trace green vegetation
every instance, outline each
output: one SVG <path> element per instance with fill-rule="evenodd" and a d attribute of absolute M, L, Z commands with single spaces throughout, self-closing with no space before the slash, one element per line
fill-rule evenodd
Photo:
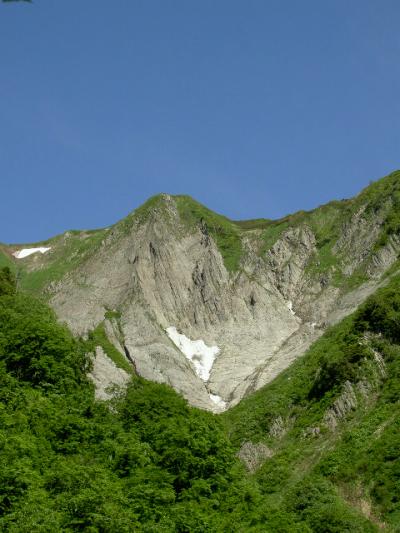
<path fill-rule="evenodd" d="M 104 321 L 98 325 L 94 331 L 89 334 L 88 342 L 86 346 L 88 351 L 94 352 L 96 346 L 100 346 L 104 351 L 107 356 L 115 363 L 117 367 L 121 368 L 130 374 L 133 374 L 133 367 L 126 359 L 115 347 L 109 340 L 106 334 L 104 326 Z"/>
<path fill-rule="evenodd" d="M 121 357 L 106 337 L 102 324 L 85 341 L 74 339 L 41 301 L 15 292 L 15 281 L 11 272 L 5 269 L 0 274 L 0 501 L 0 530 L 20 532 L 94 531 L 237 532 L 360 532 L 377 531 L 379 523 L 387 522 L 390 532 L 400 526 L 400 487 L 398 483 L 400 453 L 399 418 L 400 368 L 400 279 L 395 279 L 389 287 L 372 296 L 354 315 L 326 333 L 306 355 L 269 385 L 220 417 L 192 408 L 169 387 L 145 381 L 133 374 L 125 396 L 108 403 L 94 401 L 93 387 L 85 378 L 91 362 L 86 353 L 99 344 L 111 358 Z M 254 475 L 246 474 L 235 456 L 235 449 L 248 440 L 267 444 L 275 452 Z M 327 411 L 342 394 L 350 382 L 358 401 L 331 430 L 324 421 Z M 377 352 L 385 363 L 385 370 L 377 363 Z M 369 505 L 369 519 L 359 511 Z"/>
<path fill-rule="evenodd" d="M 70 231 L 65 234 L 56 237 L 48 241 L 29 245 L 29 247 L 40 246 L 50 246 L 52 250 L 40 257 L 41 261 L 40 268 L 31 269 L 31 265 L 34 255 L 24 260 L 20 260 L 17 264 L 20 278 L 20 288 L 38 295 L 51 282 L 60 280 L 66 273 L 72 270 L 77 266 L 90 257 L 93 252 L 98 249 L 107 234 L 107 230 L 94 230 L 92 231 Z"/>
<path fill-rule="evenodd" d="M 14 295 L 16 291 L 16 282 L 15 277 L 13 273 L 9 267 L 3 267 L 0 271 L 0 296 L 7 295 Z"/>
<path fill-rule="evenodd" d="M 105 319 L 111 320 L 116 319 L 114 320 L 118 320 L 121 318 L 121 314 L 119 311 L 111 310 L 107 310 L 105 313 Z"/>
<path fill-rule="evenodd" d="M 382 205 L 386 207 L 387 211 L 383 226 L 383 230 L 375 248 L 377 249 L 386 244 L 390 236 L 400 233 L 400 171 L 396 171 L 385 178 L 374 183 L 359 194 L 359 201 L 367 202 L 367 216 L 374 217 L 382 209 Z"/>
<path fill-rule="evenodd" d="M 194 200 L 188 196 L 175 196 L 176 201 L 181 220 L 190 227 L 194 227 L 202 224 L 204 228 L 213 238 L 220 251 L 226 267 L 229 272 L 234 272 L 238 270 L 240 261 L 242 254 L 242 244 L 238 225 L 227 218 L 212 211 Z"/>
<path fill-rule="evenodd" d="M 134 375 L 125 397 L 110 405 L 94 401 L 93 387 L 85 378 L 88 368 L 87 343 L 74 339 L 65 328 L 57 324 L 53 313 L 43 304 L 29 296 L 14 293 L 8 286 L 14 281 L 8 272 L 2 272 L 2 292 L 0 298 L 0 466 L 0 530 L 14 532 L 102 531 L 106 532 L 157 531 L 232 531 L 232 515 L 243 513 L 251 498 L 251 491 L 241 479 L 241 471 L 219 422 L 214 415 L 189 408 L 186 402 L 169 387 L 146 382 Z"/>
<path fill-rule="evenodd" d="M 139 208 L 135 209 L 132 215 L 138 220 L 142 223 L 146 221 L 152 212 L 156 208 L 162 208 L 163 202 L 162 203 L 163 194 L 159 194 L 151 197 L 143 204 Z"/>
<path fill-rule="evenodd" d="M 127 234 L 131 230 L 134 223 L 142 224 L 146 222 L 154 211 L 154 210 L 158 210 L 160 213 L 165 211 L 164 206 L 163 198 L 163 194 L 158 194 L 151 197 L 143 204 L 130 213 L 124 218 L 118 222 L 115 226 L 122 234 Z"/>
<path fill-rule="evenodd" d="M 398 531 L 400 527 L 400 434 L 399 430 L 400 408 L 400 278 L 396 277 L 387 288 L 380 290 L 366 301 L 355 314 L 330 330 L 300 359 L 270 384 L 243 401 L 222 416 L 231 440 L 237 448 L 243 441 L 263 442 L 274 451 L 274 455 L 259 470 L 255 476 L 267 504 L 298 512 L 313 531 L 374 531 L 374 525 L 386 523 L 389 531 Z M 327 414 L 333 406 L 347 404 L 342 415 L 336 415 L 336 425 L 329 426 Z M 362 524 L 353 512 L 367 509 L 371 524 Z M 323 525 L 330 512 L 332 523 Z"/>
<path fill-rule="evenodd" d="M 0 247 L 0 268 L 7 267 L 13 268 L 14 266 L 14 264 L 10 257 L 4 253 L 1 249 L 1 245 Z"/>
<path fill-rule="evenodd" d="M 259 230 L 267 228 L 273 223 L 270 219 L 251 219 L 247 220 L 239 220 L 237 221 L 233 220 L 231 221 L 241 229 L 246 231 Z"/>
<path fill-rule="evenodd" d="M 278 221 L 274 222 L 268 226 L 266 230 L 262 236 L 263 243 L 260 251 L 261 255 L 265 254 L 277 241 L 283 233 L 286 230 L 290 227 L 290 223 L 287 219 L 282 221 Z"/>

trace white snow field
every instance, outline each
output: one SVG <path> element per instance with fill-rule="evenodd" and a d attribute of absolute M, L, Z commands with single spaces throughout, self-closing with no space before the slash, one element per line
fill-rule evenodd
<path fill-rule="evenodd" d="M 194 365 L 197 375 L 206 383 L 210 377 L 210 372 L 214 362 L 220 350 L 217 346 L 212 346 L 210 347 L 205 344 L 203 340 L 192 341 L 184 335 L 179 333 L 175 327 L 169 327 L 165 330 L 170 338 L 178 348 Z"/>
<path fill-rule="evenodd" d="M 39 252 L 43 254 L 50 250 L 51 248 L 52 247 L 45 248 L 47 247 L 40 247 L 38 248 L 32 248 L 22 249 L 13 253 L 12 255 L 16 258 L 18 259 L 22 259 L 26 257 L 35 253 Z"/>

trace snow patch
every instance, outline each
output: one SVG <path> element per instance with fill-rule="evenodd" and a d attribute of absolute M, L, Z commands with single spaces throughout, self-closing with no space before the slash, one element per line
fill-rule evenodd
<path fill-rule="evenodd" d="M 32 248 L 22 249 L 13 253 L 12 255 L 17 259 L 21 259 L 33 254 L 39 252 L 43 254 L 50 250 L 52 248 L 50 247 L 40 247 L 38 248 Z"/>
<path fill-rule="evenodd" d="M 226 409 L 227 404 L 226 403 L 219 395 L 217 395 L 210 393 L 209 395 L 211 400 L 216 406 L 222 410 Z"/>
<path fill-rule="evenodd" d="M 295 316 L 295 313 L 293 309 L 293 305 L 291 301 L 288 301 L 287 303 L 287 307 L 293 316 L 294 314 Z"/>
<path fill-rule="evenodd" d="M 220 350 L 217 346 L 207 346 L 203 340 L 197 340 L 193 341 L 184 335 L 179 333 L 176 328 L 171 326 L 166 329 L 166 331 L 169 337 L 178 348 L 193 364 L 197 374 L 203 381 L 207 382 L 210 377 L 210 373 L 214 362 Z"/>

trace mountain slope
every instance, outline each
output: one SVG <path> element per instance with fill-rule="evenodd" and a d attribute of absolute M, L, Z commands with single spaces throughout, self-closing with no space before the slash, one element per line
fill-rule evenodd
<path fill-rule="evenodd" d="M 86 377 L 96 339 L 77 340 L 55 320 L 54 314 L 44 305 L 28 295 L 16 294 L 11 274 L 0 269 L 0 427 L 0 530 L 13 532 L 91 530 L 95 531 L 236 532 L 353 532 L 399 531 L 399 416 L 400 338 L 400 277 L 394 278 L 388 287 L 369 298 L 356 313 L 331 329 L 301 358 L 275 380 L 220 417 L 189 407 L 185 401 L 169 387 L 132 377 L 125 394 L 119 394 L 110 404 L 95 401 L 92 387 Z M 246 475 L 234 455 L 232 443 L 251 472 Z"/>
<path fill-rule="evenodd" d="M 325 515 L 329 521 L 329 491 L 335 493 L 379 528 L 389 531 L 398 531 L 400 527 L 400 486 L 399 482 L 400 454 L 399 420 L 400 410 L 399 396 L 400 360 L 400 277 L 396 276 L 387 287 L 376 292 L 350 317 L 330 329 L 311 348 L 307 353 L 272 382 L 222 415 L 230 438 L 243 455 L 243 450 L 252 450 L 252 464 L 259 467 L 254 476 L 263 492 L 266 505 L 283 505 L 287 510 L 294 509 L 308 520 L 314 514 L 322 522 Z M 342 527 L 326 524 L 325 529 L 318 529 L 312 518 L 310 524 L 312 531 L 343 531 Z M 265 447 L 269 450 L 268 459 L 257 460 L 257 451 Z"/>
<path fill-rule="evenodd" d="M 21 287 L 44 293 L 61 321 L 66 322 L 76 334 L 86 334 L 100 325 L 123 357 L 134 364 L 137 372 L 145 378 L 169 384 L 182 393 L 193 405 L 217 411 L 236 404 L 240 399 L 269 382 L 306 350 L 327 328 L 350 313 L 381 285 L 387 282 L 398 266 L 399 238 L 400 173 L 396 172 L 370 186 L 354 199 L 331 203 L 309 212 L 300 212 L 278 221 L 266 220 L 235 222 L 213 212 L 186 196 L 158 195 L 112 227 L 94 232 L 68 233 L 40 244 L 52 247 L 47 253 L 16 260 Z M 216 357 L 206 383 L 201 379 L 199 369 L 208 364 L 205 350 L 215 347 Z M 167 334 L 175 327 L 187 349 L 177 346 Z M 203 352 L 193 341 L 204 340 Z M 6 247 L 6 254 L 22 247 Z"/>
<path fill-rule="evenodd" d="M 0 269 L 0 530 L 20 533 L 80 531 L 177 533 L 274 532 L 333 532 L 352 531 L 360 533 L 377 531 L 377 527 L 349 504 L 326 475 L 309 479 L 308 471 L 288 489 L 282 482 L 282 492 L 271 498 L 276 488 L 276 478 L 266 475 L 269 465 L 275 472 L 277 463 L 271 452 L 259 475 L 246 475 L 223 428 L 220 417 L 188 406 L 186 401 L 166 385 L 151 383 L 133 375 L 125 392 L 114 397 L 111 403 L 95 401 L 94 389 L 87 377 L 98 335 L 85 340 L 77 340 L 58 322 L 49 308 L 34 298 L 16 291 L 13 277 L 8 269 Z M 235 443 L 240 413 L 233 408 L 234 419 L 227 425 Z M 374 465 L 378 474 L 384 474 L 391 456 Z M 256 401 L 262 397 L 270 402 L 273 385 L 257 394 Z M 307 448 L 300 445 L 295 460 L 308 459 Z M 379 313 L 384 324 L 386 315 L 397 321 L 389 304 L 388 313 Z M 315 357 L 310 353 L 303 359 L 311 369 Z M 303 418 L 297 405 L 297 431 Z M 284 447 L 274 449 L 277 457 L 284 455 Z M 398 433 L 393 433 L 391 448 L 398 441 Z M 293 376 L 299 384 L 302 373 L 294 372 Z M 397 495 L 396 489 L 387 485 L 394 499 Z M 250 400 L 243 403 L 245 417 Z M 300 396 L 306 389 L 306 384 L 298 390 Z M 384 334 L 392 329 L 390 320 Z M 289 459 L 293 459 L 288 440 Z M 363 314 L 361 328 L 368 315 Z M 387 427 L 392 421 L 382 419 Z M 373 322 L 378 329 L 382 322 Z M 255 433 L 246 430 L 250 438 Z M 386 476 L 388 482 L 395 478 Z"/>

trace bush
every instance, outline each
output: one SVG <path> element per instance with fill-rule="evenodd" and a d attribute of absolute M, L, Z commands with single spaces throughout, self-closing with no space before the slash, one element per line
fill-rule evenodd
<path fill-rule="evenodd" d="M 11 295 L 15 294 L 16 290 L 16 282 L 14 274 L 11 271 L 9 267 L 5 267 L 0 270 L 0 296 L 7 295 Z"/>

